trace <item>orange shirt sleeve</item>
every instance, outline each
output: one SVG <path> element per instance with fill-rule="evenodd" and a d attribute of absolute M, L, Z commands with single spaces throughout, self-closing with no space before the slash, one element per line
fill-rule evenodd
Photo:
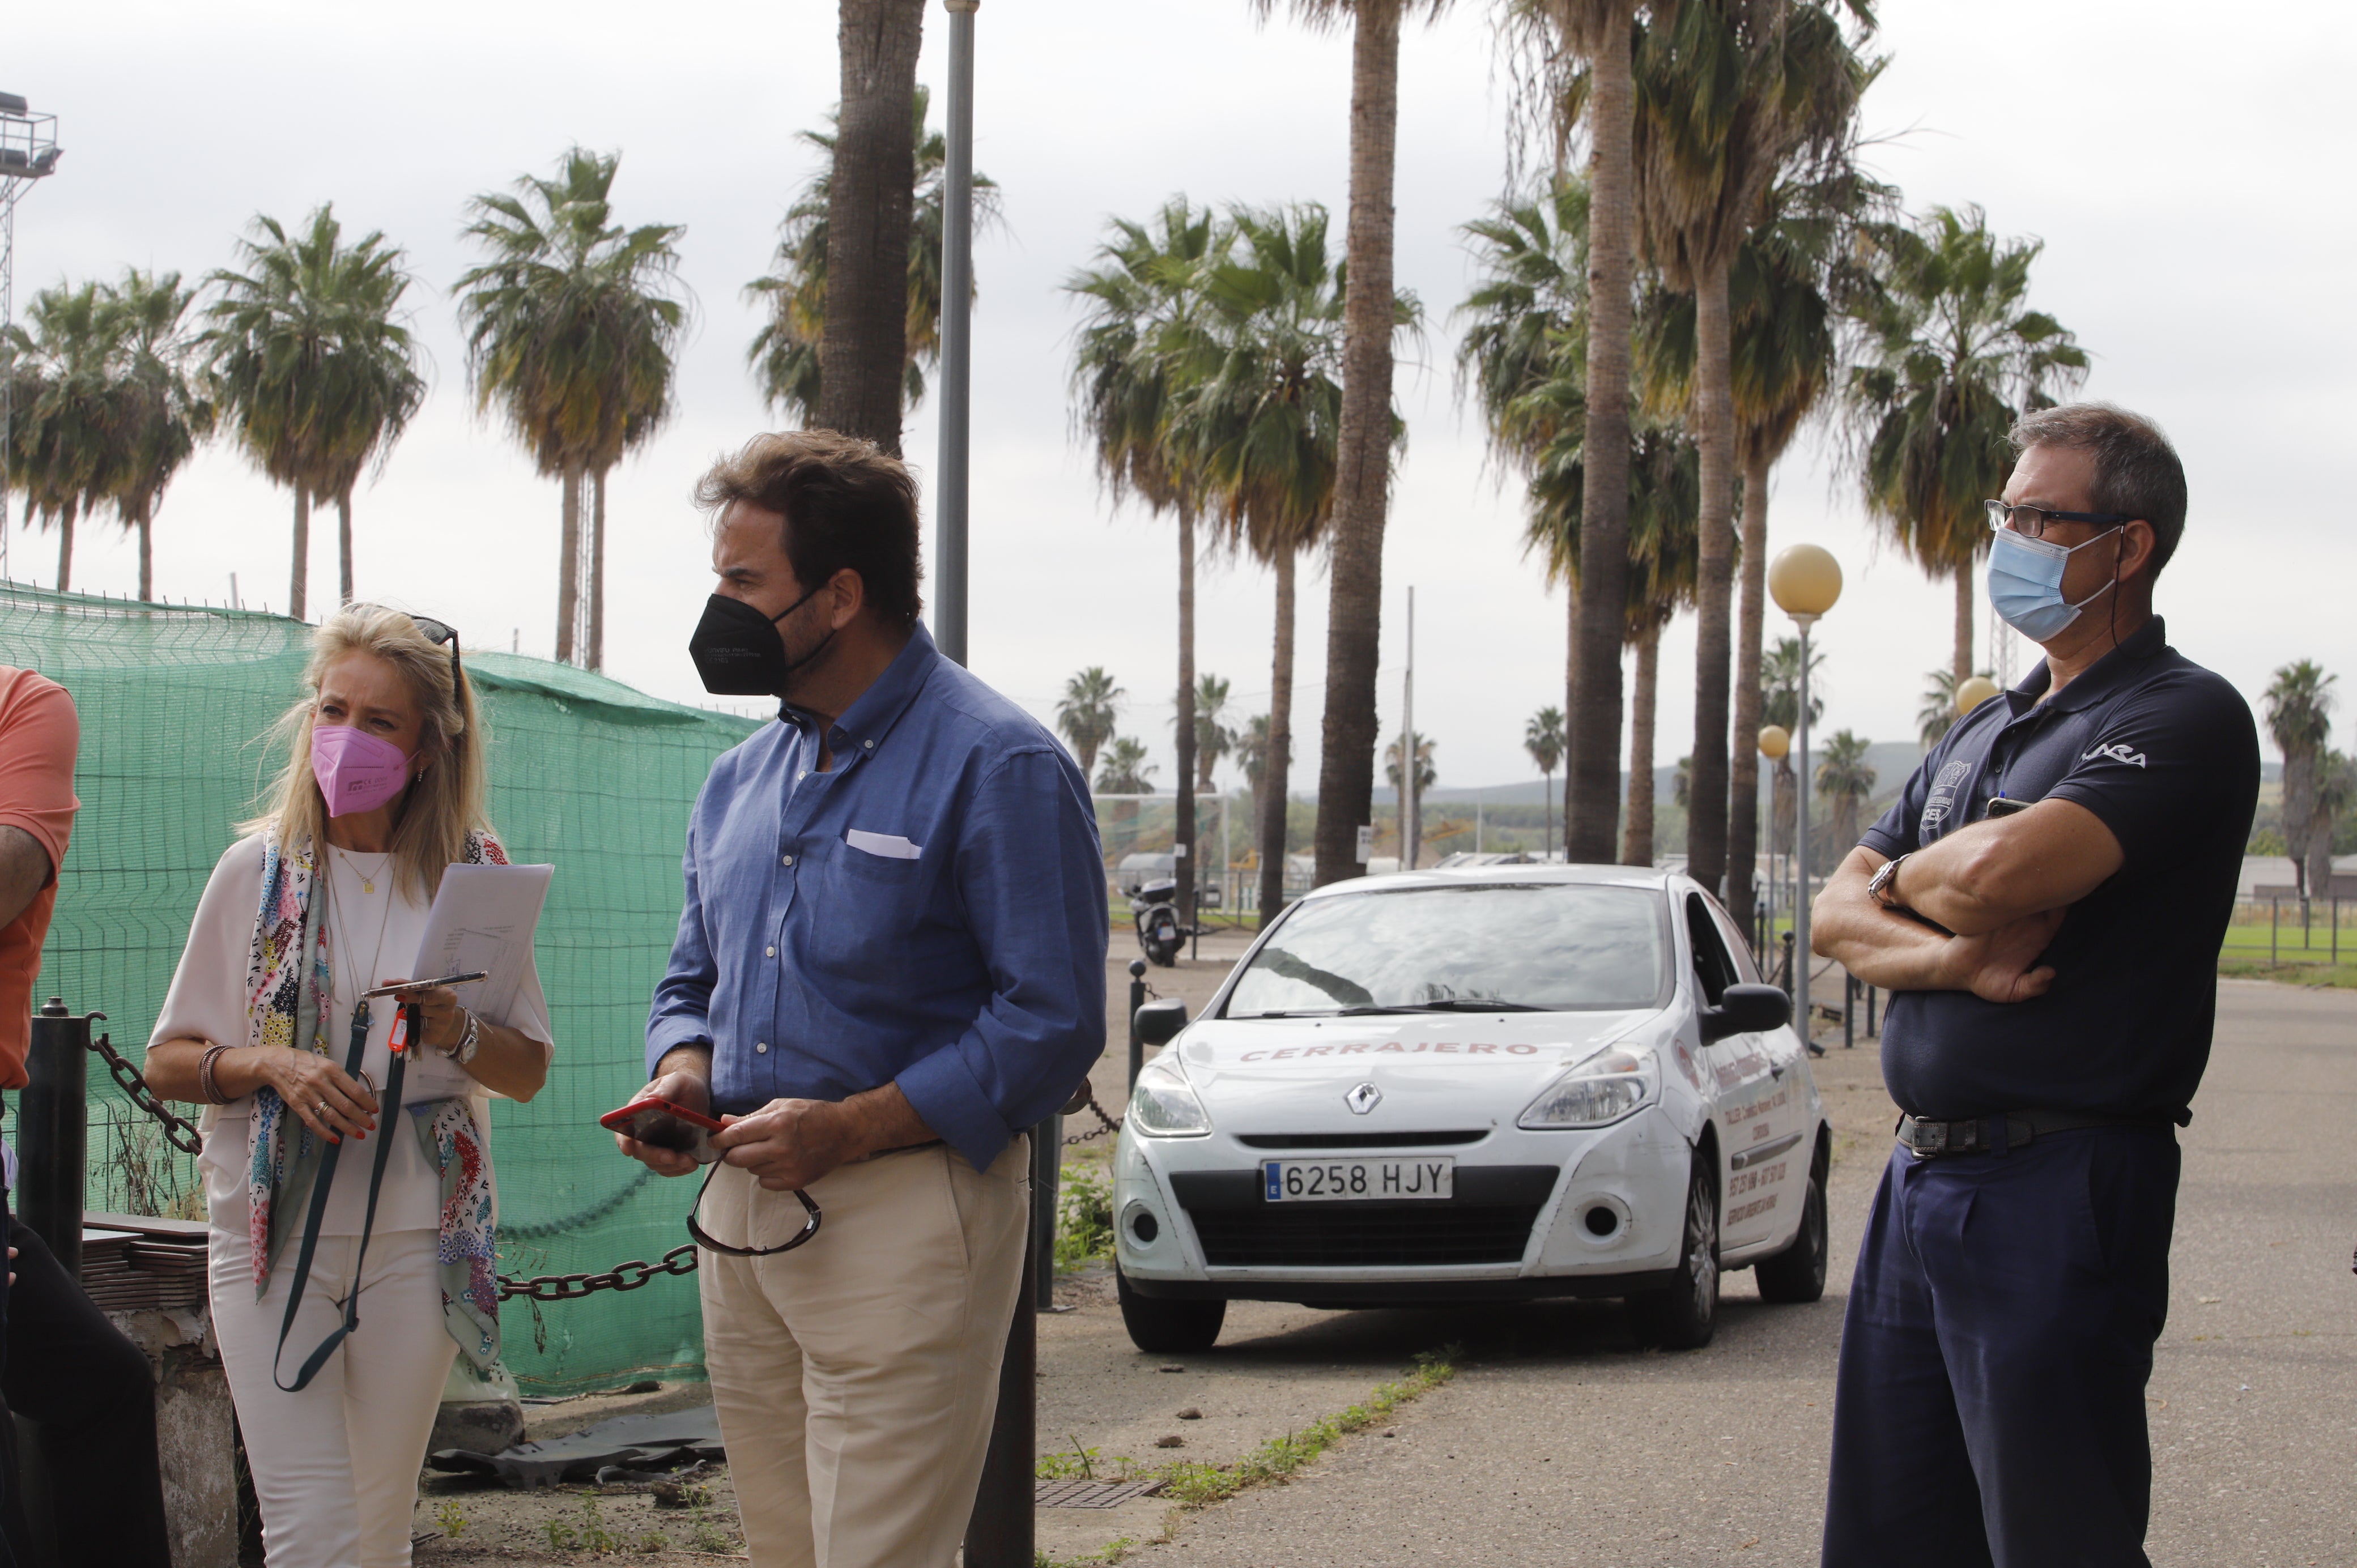
<path fill-rule="evenodd" d="M 29 671 L 0 670 L 0 824 L 18 827 L 39 842 L 49 855 L 52 883 L 66 853 L 79 803 L 72 787 L 79 740 L 79 720 L 72 700 L 64 688 Z"/>

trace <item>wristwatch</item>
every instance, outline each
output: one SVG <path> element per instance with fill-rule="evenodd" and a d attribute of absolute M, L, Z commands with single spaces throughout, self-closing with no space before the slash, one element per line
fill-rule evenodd
<path fill-rule="evenodd" d="M 1910 854 L 1904 854 L 1887 862 L 1876 871 L 1870 879 L 1867 890 L 1868 897 L 1884 908 L 1897 912 L 1906 912 L 1908 907 L 1898 897 L 1897 880 L 1900 870 Z"/>
<path fill-rule="evenodd" d="M 459 1039 L 446 1053 L 454 1062 L 462 1067 L 468 1065 L 480 1048 L 479 1019 L 468 1009 L 467 1013 L 467 1026 Z"/>

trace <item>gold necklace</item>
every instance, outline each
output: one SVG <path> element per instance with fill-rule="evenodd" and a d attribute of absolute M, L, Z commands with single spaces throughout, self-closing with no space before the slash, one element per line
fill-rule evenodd
<path fill-rule="evenodd" d="M 355 994 L 373 986 L 379 975 L 382 949 L 389 929 L 392 911 L 388 904 L 380 924 L 380 931 L 366 978 L 354 984 Z M 345 946 L 350 950 L 350 957 L 357 958 L 357 949 L 351 944 L 348 920 L 343 919 L 339 903 L 330 897 L 327 912 L 332 928 L 341 928 Z M 369 880 L 363 875 L 363 891 L 373 891 Z M 367 1004 L 364 996 L 357 1002 L 358 1008 L 366 1009 Z"/>
<path fill-rule="evenodd" d="M 337 847 L 336 853 L 343 854 L 351 864 L 356 873 L 361 877 L 363 894 L 373 895 L 376 891 L 375 877 L 382 873 L 390 858 L 391 851 L 378 856 L 380 863 L 375 871 L 362 869 L 357 853 Z"/>

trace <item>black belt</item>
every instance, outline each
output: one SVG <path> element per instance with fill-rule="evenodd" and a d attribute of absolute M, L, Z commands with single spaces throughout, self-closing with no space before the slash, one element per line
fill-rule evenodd
<path fill-rule="evenodd" d="M 1921 1157 L 2006 1152 L 2013 1145 L 2028 1144 L 2039 1136 L 2055 1133 L 2097 1127 L 2169 1128 L 2176 1124 L 2170 1120 L 2025 1110 L 1990 1118 L 1937 1121 L 1901 1114 L 1896 1131 L 1899 1142 Z"/>

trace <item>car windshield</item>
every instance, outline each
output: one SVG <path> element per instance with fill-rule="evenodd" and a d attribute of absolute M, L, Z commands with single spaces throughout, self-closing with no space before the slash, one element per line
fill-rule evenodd
<path fill-rule="evenodd" d="M 1458 887 L 1422 886 L 1307 901 L 1296 908 L 1244 968 L 1223 1010 L 1229 1018 L 1365 1012 L 1629 1009 L 1658 1004 L 1668 966 L 1660 893 L 1637 887 L 1534 882 Z"/>

